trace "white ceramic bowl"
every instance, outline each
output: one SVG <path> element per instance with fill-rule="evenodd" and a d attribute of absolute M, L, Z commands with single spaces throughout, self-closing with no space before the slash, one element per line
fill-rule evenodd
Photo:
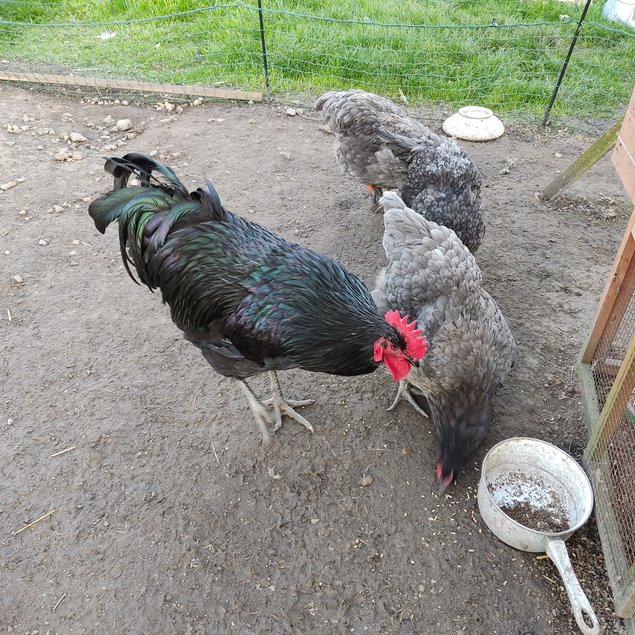
<path fill-rule="evenodd" d="M 496 139 L 504 133 L 504 126 L 500 120 L 496 117 L 490 109 L 479 106 L 466 106 L 459 109 L 458 113 L 451 116 L 443 123 L 443 129 L 447 135 L 461 139 L 472 141 L 484 141 Z"/>

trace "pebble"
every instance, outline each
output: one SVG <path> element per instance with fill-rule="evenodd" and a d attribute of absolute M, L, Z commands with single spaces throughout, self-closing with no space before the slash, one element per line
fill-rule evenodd
<path fill-rule="evenodd" d="M 5 144 L 6 146 L 11 147 L 15 146 L 16 144 L 15 142 L 11 141 L 6 141 Z"/>
<path fill-rule="evenodd" d="M 73 152 L 72 156 L 71 154 L 71 159 L 75 161 L 80 161 L 84 159 L 85 158 L 83 154 L 79 152 Z"/>
<path fill-rule="evenodd" d="M 18 212 L 20 216 L 26 216 L 28 213 L 26 209 L 23 209 Z"/>
<path fill-rule="evenodd" d="M 192 106 L 198 106 L 202 104 L 202 100 L 200 99 L 196 99 L 192 102 Z"/>
<path fill-rule="evenodd" d="M 54 155 L 54 159 L 57 161 L 67 161 L 71 159 L 71 155 L 65 150 L 60 150 Z"/>
<path fill-rule="evenodd" d="M 77 245 L 81 244 L 80 243 L 80 241 L 76 239 L 75 238 L 72 242 L 72 244 Z"/>
<path fill-rule="evenodd" d="M 103 122 L 107 124 L 111 124 L 114 123 L 114 118 L 110 115 L 109 115 L 105 118 L 104 118 Z"/>
<path fill-rule="evenodd" d="M 48 245 L 49 243 L 50 242 L 45 239 L 40 239 L 38 242 L 39 245 L 44 246 Z"/>
<path fill-rule="evenodd" d="M 6 130 L 8 133 L 15 134 L 20 134 L 23 132 L 21 128 L 19 126 L 11 124 L 7 124 Z"/>
<path fill-rule="evenodd" d="M 14 187 L 17 185 L 17 181 L 11 181 L 4 184 L 0 184 L 0 190 L 5 191 Z"/>
<path fill-rule="evenodd" d="M 23 279 L 19 274 L 17 274 L 12 277 L 12 278 L 15 283 L 19 284 L 23 283 L 24 280 Z"/>
<path fill-rule="evenodd" d="M 373 481 L 373 477 L 367 474 L 362 477 L 360 481 L 360 485 L 365 486 L 363 487 L 370 485 Z"/>
<path fill-rule="evenodd" d="M 87 141 L 86 137 L 85 137 L 81 134 L 76 132 L 72 132 L 69 136 L 70 141 L 76 143 L 83 143 Z"/>
<path fill-rule="evenodd" d="M 288 160 L 291 160 L 291 155 L 290 153 L 285 151 L 281 151 L 280 154 L 283 157 Z"/>
<path fill-rule="evenodd" d="M 64 207 L 60 205 L 54 205 L 53 207 L 48 209 L 47 213 L 51 214 L 56 213 L 61 213 L 65 211 Z"/>
<path fill-rule="evenodd" d="M 287 108 L 285 112 L 286 115 L 289 116 L 294 116 L 297 114 L 296 109 L 292 108 Z"/>
<path fill-rule="evenodd" d="M 164 109 L 168 112 L 175 110 L 175 105 L 167 101 L 165 101 L 163 105 Z"/>
<path fill-rule="evenodd" d="M 132 123 L 130 119 L 122 119 L 117 121 L 116 125 L 116 129 L 120 131 L 126 131 L 132 128 Z"/>
<path fill-rule="evenodd" d="M 2 253 L 4 253 L 4 255 L 10 255 L 11 252 L 8 250 L 6 250 Z"/>

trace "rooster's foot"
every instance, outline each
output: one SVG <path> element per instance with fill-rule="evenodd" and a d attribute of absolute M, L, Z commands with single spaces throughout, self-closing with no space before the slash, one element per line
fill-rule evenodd
<path fill-rule="evenodd" d="M 271 405 L 274 411 L 275 423 L 273 431 L 276 432 L 282 425 L 282 415 L 286 415 L 299 423 L 312 433 L 314 432 L 313 426 L 309 421 L 294 410 L 292 406 L 303 406 L 312 404 L 314 400 L 285 400 L 275 371 L 270 371 L 269 373 L 273 397 L 263 402 L 264 405 Z"/>
<path fill-rule="evenodd" d="M 428 418 L 427 414 L 417 403 L 410 391 L 408 382 L 403 380 L 399 382 L 397 394 L 391 406 L 387 409 L 388 411 L 393 410 L 401 399 L 403 399 L 409 403 L 414 409 L 426 418 Z"/>
<path fill-rule="evenodd" d="M 247 399 L 260 432 L 263 444 L 266 445 L 270 442 L 270 435 L 268 426 L 274 424 L 274 418 L 269 408 L 259 400 L 248 385 L 244 380 L 237 380 Z"/>
<path fill-rule="evenodd" d="M 286 400 L 275 397 L 270 399 L 263 401 L 263 405 L 272 405 L 275 421 L 273 432 L 276 432 L 282 425 L 282 415 L 285 415 L 295 420 L 308 430 L 313 433 L 314 429 L 311 423 L 305 418 L 294 410 L 293 406 L 305 406 L 314 403 L 314 400 Z"/>

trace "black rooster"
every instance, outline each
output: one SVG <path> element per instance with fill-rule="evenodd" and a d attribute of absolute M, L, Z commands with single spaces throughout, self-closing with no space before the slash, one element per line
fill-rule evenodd
<path fill-rule="evenodd" d="M 129 265 L 133 265 L 141 282 L 152 290 L 159 288 L 175 323 L 217 372 L 236 379 L 245 393 L 264 440 L 268 440 L 267 424 L 273 424 L 276 431 L 282 424 L 281 416 L 285 413 L 312 431 L 312 425 L 291 406 L 306 405 L 312 401 L 284 401 L 275 371 L 294 368 L 347 376 L 371 373 L 383 362 L 396 381 L 403 379 L 426 351 L 426 340 L 413 322 L 409 323 L 394 310 L 381 317 L 366 286 L 333 259 L 288 241 L 269 230 L 224 210 L 214 186 L 207 181 L 206 188 L 189 193 L 171 169 L 144 155 L 134 153 L 106 160 L 105 170 L 114 176 L 114 190 L 93 201 L 88 211 L 102 234 L 111 222 L 118 220 L 121 254 L 128 273 L 136 282 Z M 273 399 L 260 402 L 244 379 L 269 370 Z M 127 185 L 133 174 L 141 181 L 139 185 Z"/>

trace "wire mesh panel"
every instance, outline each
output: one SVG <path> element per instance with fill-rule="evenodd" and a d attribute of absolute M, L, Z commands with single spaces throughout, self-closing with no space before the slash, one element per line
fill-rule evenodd
<path fill-rule="evenodd" d="M 622 617 L 633 617 L 635 613 L 635 208 L 628 224 L 607 283 L 591 333 L 583 350 L 579 367 L 585 403 L 591 430 L 591 435 L 585 454 L 595 491 L 597 520 L 615 601 L 616 613 Z M 617 173 L 629 192 L 631 176 L 635 171 L 635 89 L 612 155 Z M 615 160 L 618 152 L 623 152 L 627 160 Z"/>
<path fill-rule="evenodd" d="M 635 609 L 635 365 L 631 365 L 616 388 L 615 398 L 605 419 L 600 433 L 594 441 L 587 460 L 596 495 L 596 516 L 602 537 L 609 577 L 613 584 L 617 612 L 625 617 L 632 616 Z"/>
<path fill-rule="evenodd" d="M 617 298 L 612 308 L 596 349 L 593 355 L 591 366 L 598 404 L 598 410 L 602 410 L 625 357 L 629 344 L 635 333 L 635 258 L 629 264 Z M 629 235 L 627 249 L 632 249 L 633 238 Z"/>
<path fill-rule="evenodd" d="M 582 4 L 564 4 L 556 0 L 363 0 L 314 1 L 310 0 L 269 0 L 219 3 L 208 7 L 206 0 L 1 0 L 0 5 L 0 73 L 45 73 L 77 78 L 94 77 L 185 86 L 204 85 L 263 90 L 266 82 L 262 41 L 266 44 L 272 94 L 311 98 L 325 89 L 358 87 L 447 111 L 470 102 L 488 106 L 515 119 L 537 118 L 544 111 L 560 73 L 582 10 Z M 592 4 L 554 109 L 554 115 L 583 117 L 613 116 L 622 107 L 635 80 L 635 31 L 603 19 L 600 6 Z"/>
<path fill-rule="evenodd" d="M 148 15 L 139 18 L 93 22 L 58 21 L 52 7 L 40 22 L 0 25 L 0 69 L 9 73 L 36 73 L 81 78 L 91 77 L 110 78 L 177 85 L 205 85 L 247 88 L 262 86 L 262 64 L 259 27 L 253 11 L 239 4 L 230 4 L 165 15 Z M 65 3 L 24 3 L 34 6 L 60 7 Z M 7 2 L 0 4 L 0 17 L 7 8 Z"/>

